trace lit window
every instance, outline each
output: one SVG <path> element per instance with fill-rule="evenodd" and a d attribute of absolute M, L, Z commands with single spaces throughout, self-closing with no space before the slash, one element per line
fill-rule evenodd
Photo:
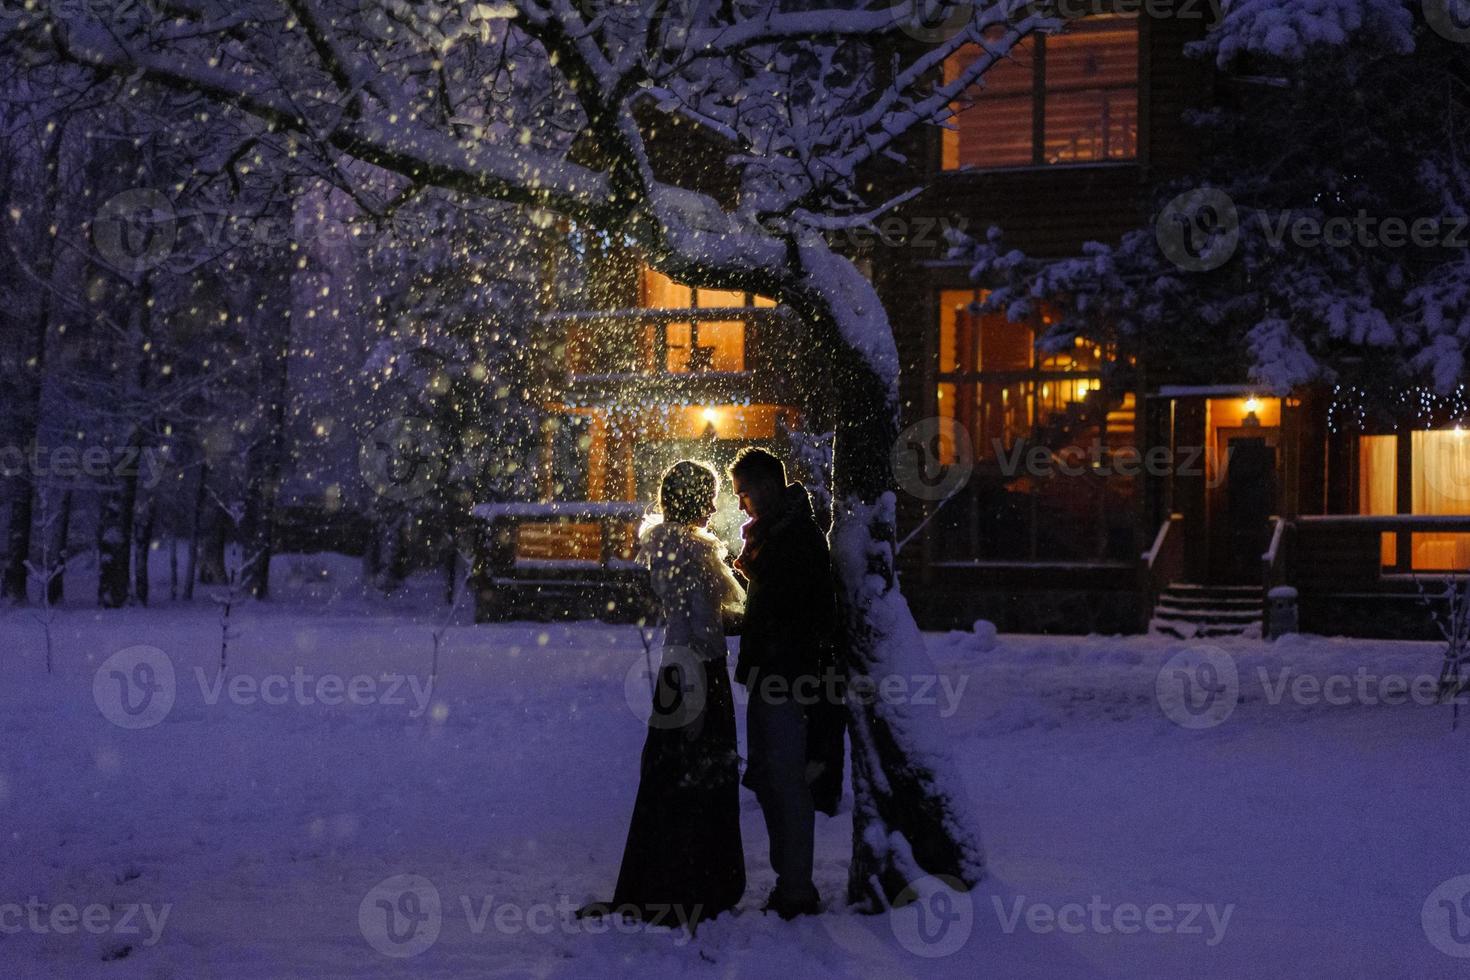
<path fill-rule="evenodd" d="M 1413 431 L 1410 435 L 1411 460 L 1409 514 L 1425 516 L 1470 515 L 1470 432 L 1457 429 Z M 1393 435 L 1361 436 L 1358 441 L 1359 477 L 1359 513 L 1367 515 L 1390 515 L 1402 512 L 1398 504 L 1398 437 Z M 1470 535 L 1459 533 L 1413 532 L 1410 536 L 1410 569 L 1417 571 L 1465 570 L 1470 567 Z M 1385 566 L 1398 567 L 1395 532 L 1382 535 L 1381 560 Z"/>
<path fill-rule="evenodd" d="M 678 283 L 658 271 L 645 266 L 642 271 L 640 286 L 640 307 L 646 309 L 670 309 L 772 307 L 776 305 L 773 300 L 739 291 L 700 288 L 696 289 Z"/>
<path fill-rule="evenodd" d="M 1412 490 L 1411 511 L 1417 515 L 1470 515 L 1470 432 L 1457 428 L 1452 430 L 1414 431 L 1411 437 L 1412 462 L 1411 481 Z M 1413 533 L 1411 537 L 1414 570 L 1470 570 L 1470 535 L 1446 533 Z"/>
<path fill-rule="evenodd" d="M 1072 21 L 1062 34 L 1029 38 L 983 75 L 980 83 L 969 89 L 950 128 L 943 133 L 943 169 L 988 168 L 1060 163 L 1128 160 L 1137 158 L 1139 63 L 1138 21 L 1136 14 L 1107 14 Z M 945 78 L 952 81 L 982 53 L 973 45 L 946 61 Z"/>
<path fill-rule="evenodd" d="M 1359 437 L 1359 513 L 1365 515 L 1382 516 L 1396 514 L 1397 452 L 1397 438 L 1391 434 Z M 1384 533 L 1381 537 L 1381 565 L 1392 566 L 1396 563 L 1396 534 Z"/>
<path fill-rule="evenodd" d="M 972 436 L 977 455 L 985 459 L 1031 435 L 1036 428 L 1079 413 L 1095 391 L 1101 390 L 1102 347 L 1083 337 L 1065 352 L 1037 352 L 1035 345 L 1038 330 L 1046 325 L 1044 314 L 1028 322 L 1011 322 L 1005 312 L 978 313 L 972 307 L 985 295 L 983 291 L 955 290 L 941 292 L 939 344 L 940 366 L 940 410 L 943 417 L 956 419 Z"/>
<path fill-rule="evenodd" d="M 648 325 L 645 331 L 645 347 L 652 352 L 662 348 L 664 370 L 671 373 L 716 372 L 740 372 L 745 370 L 745 341 L 746 323 L 740 320 L 692 320 Z M 774 307 L 774 302 L 764 297 L 738 291 L 694 288 L 679 284 L 653 269 L 644 267 L 641 279 L 640 297 L 643 308 L 665 310 L 724 310 Z"/>

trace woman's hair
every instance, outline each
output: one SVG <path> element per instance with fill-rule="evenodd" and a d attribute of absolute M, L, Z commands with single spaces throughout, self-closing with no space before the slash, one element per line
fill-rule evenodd
<path fill-rule="evenodd" d="M 663 475 L 660 486 L 658 504 L 665 521 L 679 524 L 700 522 L 705 518 L 717 494 L 718 479 L 714 470 L 705 464 L 690 460 L 681 460 L 670 467 Z"/>

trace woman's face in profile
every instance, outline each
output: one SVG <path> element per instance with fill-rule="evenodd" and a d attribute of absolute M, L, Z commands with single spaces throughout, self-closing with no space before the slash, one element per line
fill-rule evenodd
<path fill-rule="evenodd" d="M 694 526 L 701 527 L 707 526 L 709 519 L 717 510 L 716 504 L 717 493 L 706 498 L 698 509 L 699 518 Z"/>

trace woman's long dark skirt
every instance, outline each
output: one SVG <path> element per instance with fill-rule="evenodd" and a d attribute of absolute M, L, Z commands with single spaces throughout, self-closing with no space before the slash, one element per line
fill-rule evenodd
<path fill-rule="evenodd" d="M 641 760 L 640 782 L 612 905 L 614 912 L 633 905 L 645 919 L 668 925 L 693 924 L 736 906 L 744 892 L 746 881 L 739 818 L 739 770 L 733 699 L 725 658 L 703 662 L 703 705 L 688 711 L 688 684 L 663 667 Z"/>

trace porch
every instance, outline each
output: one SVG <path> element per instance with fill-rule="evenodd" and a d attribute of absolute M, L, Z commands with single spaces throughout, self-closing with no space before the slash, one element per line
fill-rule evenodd
<path fill-rule="evenodd" d="M 476 622 L 516 619 L 544 620 L 593 618 L 616 622 L 629 622 L 652 616 L 656 606 L 642 569 L 635 563 L 636 530 L 648 507 L 638 502 L 539 502 L 509 502 L 477 505 L 471 513 L 484 524 L 474 578 Z"/>

